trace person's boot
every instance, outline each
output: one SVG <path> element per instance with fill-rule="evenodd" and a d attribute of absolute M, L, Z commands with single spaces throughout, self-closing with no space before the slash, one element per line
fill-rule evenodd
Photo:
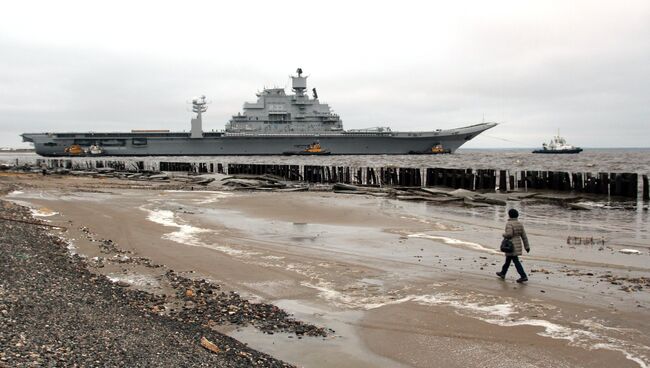
<path fill-rule="evenodd" d="M 528 278 L 526 277 L 521 277 L 515 281 L 518 283 L 524 283 L 528 281 Z"/>
<path fill-rule="evenodd" d="M 504 279 L 505 279 L 505 274 L 504 274 L 501 272 L 496 272 L 496 274 L 499 278 Z"/>

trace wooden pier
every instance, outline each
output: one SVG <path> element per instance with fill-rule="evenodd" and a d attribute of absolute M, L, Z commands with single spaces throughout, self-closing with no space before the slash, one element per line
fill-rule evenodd
<path fill-rule="evenodd" d="M 488 192 L 506 192 L 513 191 L 546 190 L 562 192 L 585 193 L 626 198 L 640 198 L 645 201 L 649 200 L 648 174 L 632 173 L 575 172 L 528 170 L 454 168 L 426 167 L 364 167 L 276 164 L 252 164 L 209 162 L 141 161 L 132 159 L 122 160 L 94 158 L 86 160 L 73 159 L 38 159 L 37 166 L 51 169 L 86 170 L 109 168 L 119 171 L 143 172 L 171 172 L 240 174 L 263 175 L 272 175 L 291 181 L 328 184 L 341 183 L 366 186 L 387 187 L 433 187 L 438 186 Z"/>

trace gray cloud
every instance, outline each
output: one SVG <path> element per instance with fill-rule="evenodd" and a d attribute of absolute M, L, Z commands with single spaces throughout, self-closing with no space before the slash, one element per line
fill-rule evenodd
<path fill-rule="evenodd" d="M 453 127 L 488 120 L 504 123 L 469 143 L 468 147 L 537 146 L 559 128 L 573 143 L 585 146 L 646 146 L 650 123 L 650 3 L 634 0 L 623 6 L 576 1 L 569 4 L 546 2 L 509 2 L 487 5 L 477 2 L 441 7 L 435 4 L 394 7 L 380 2 L 370 15 L 365 7 L 335 2 L 322 9 L 299 3 L 302 8 L 273 9 L 262 3 L 251 4 L 266 10 L 241 19 L 243 8 L 212 9 L 188 21 L 187 12 L 161 6 L 151 17 L 137 18 L 143 8 L 130 13 L 128 4 L 117 5 L 109 14 L 127 14 L 127 19 L 110 33 L 107 20 L 93 10 L 83 22 L 69 16 L 64 20 L 73 24 L 48 31 L 49 17 L 20 29 L 20 19 L 0 18 L 0 146 L 19 146 L 19 134 L 28 131 L 113 131 L 150 128 L 188 130 L 190 114 L 185 101 L 203 92 L 213 100 L 204 124 L 217 130 L 264 86 L 286 86 L 290 73 L 299 65 L 311 75 L 309 84 L 318 88 L 321 100 L 330 104 L 342 117 L 347 129 L 389 124 L 395 130 L 427 130 Z M 284 15 L 288 25 L 265 22 L 275 15 Z M 296 28 L 292 21 L 299 18 L 303 27 Z"/>

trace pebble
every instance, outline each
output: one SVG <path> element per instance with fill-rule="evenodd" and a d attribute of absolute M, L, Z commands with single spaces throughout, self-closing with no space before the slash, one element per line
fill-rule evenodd
<path fill-rule="evenodd" d="M 119 286 L 105 277 L 91 273 L 86 259 L 68 252 L 67 244 L 48 234 L 40 227 L 27 224 L 11 224 L 0 220 L 0 257 L 3 263 L 0 269 L 0 360 L 3 366 L 48 366 L 173 367 L 291 367 L 291 365 L 255 350 L 200 323 L 206 319 L 190 311 L 177 311 L 175 316 L 152 314 L 151 307 L 163 305 L 166 297 L 158 296 L 135 289 Z M 292 319 L 283 310 L 271 305 L 252 305 L 236 294 L 225 293 L 217 300 L 238 307 L 233 322 L 250 324 L 271 330 L 275 324 L 280 330 L 318 334 L 325 330 Z M 0 215 L 12 218 L 31 218 L 28 209 L 0 199 Z M 201 336 L 218 345 L 222 351 L 218 355 L 200 347 Z M 98 241 L 102 251 L 121 254 L 114 243 Z M 210 294 L 201 295 L 201 289 L 196 289 L 197 297 L 210 299 Z M 198 282 L 180 278 L 179 284 Z M 212 313 L 214 308 L 206 307 L 201 311 Z M 215 287 L 199 282 L 204 289 Z M 212 318 L 220 319 L 224 315 L 214 314 Z M 214 307 L 214 300 L 206 304 Z M 250 309 L 240 308 L 249 304 Z M 192 311 L 199 309 L 196 305 Z"/>

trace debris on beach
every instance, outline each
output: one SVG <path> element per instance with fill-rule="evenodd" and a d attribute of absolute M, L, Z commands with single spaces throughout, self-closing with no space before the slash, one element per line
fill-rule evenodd
<path fill-rule="evenodd" d="M 578 203 L 567 203 L 566 205 L 570 210 L 585 211 L 590 211 L 591 209 L 591 208 L 585 205 Z"/>
<path fill-rule="evenodd" d="M 158 298 L 144 308 L 180 321 L 202 325 L 215 325 L 231 324 L 243 326 L 251 325 L 266 333 L 282 332 L 291 333 L 298 335 L 326 337 L 331 330 L 307 324 L 294 319 L 283 310 L 271 304 L 259 303 L 252 303 L 245 299 L 235 292 L 225 292 L 221 290 L 221 286 L 203 279 L 195 280 L 181 276 L 172 270 L 168 270 L 163 274 L 171 288 L 175 291 L 175 295 L 167 295 L 162 298 Z M 159 268 L 163 267 L 146 258 L 133 256 L 132 252 L 123 250 L 113 240 L 100 238 L 87 227 L 81 227 L 80 231 L 92 242 L 97 244 L 101 253 L 106 254 L 106 257 L 95 257 L 88 262 L 90 267 L 102 268 L 106 262 L 120 264 L 141 265 L 150 268 Z M 123 287 L 129 287 L 133 285 L 123 280 L 117 280 L 116 285 Z"/>
<path fill-rule="evenodd" d="M 202 325 L 209 324 L 231 324 L 244 326 L 251 325 L 266 333 L 282 332 L 293 333 L 299 336 L 309 336 L 324 337 L 328 336 L 330 330 L 301 322 L 291 317 L 288 313 L 274 305 L 265 303 L 253 303 L 243 298 L 237 293 L 233 291 L 226 292 L 221 290 L 221 286 L 202 279 L 194 280 L 179 275 L 170 269 L 165 275 L 176 292 L 176 307 L 168 312 L 168 316 L 186 323 L 193 323 Z M 172 304 L 173 300 L 167 300 L 166 304 Z"/>
<path fill-rule="evenodd" d="M 600 279 L 609 282 L 610 284 L 620 286 L 620 289 L 627 292 L 637 291 L 646 290 L 650 289 L 650 277 L 636 277 L 618 276 L 608 273 L 601 276 L 600 275 Z"/>
<path fill-rule="evenodd" d="M 539 273 L 548 274 L 552 274 L 553 272 L 543 268 L 538 268 L 540 269 L 531 269 L 530 273 Z"/>
<path fill-rule="evenodd" d="M 203 336 L 200 341 L 201 346 L 214 353 L 221 353 L 221 349 L 213 343 Z"/>
<path fill-rule="evenodd" d="M 604 237 L 601 236 L 599 239 L 598 237 L 594 238 L 593 236 L 588 237 L 580 236 L 567 236 L 566 244 L 571 245 L 599 245 L 604 246 L 606 241 Z"/>

